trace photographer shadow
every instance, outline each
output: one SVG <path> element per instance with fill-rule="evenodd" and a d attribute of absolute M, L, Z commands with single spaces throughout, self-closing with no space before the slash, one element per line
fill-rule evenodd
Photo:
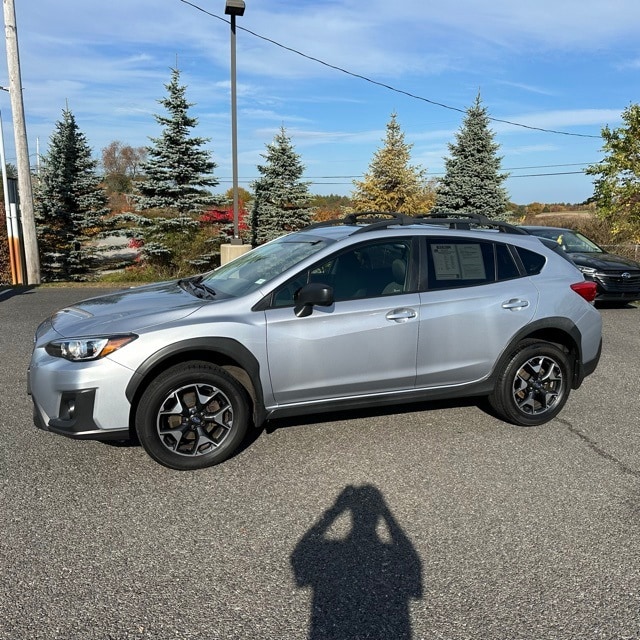
<path fill-rule="evenodd" d="M 332 638 L 349 639 L 357 638 L 406 640 L 411 638 L 410 600 L 422 598 L 422 579 L 420 558 L 406 535 L 393 517 L 380 491 L 374 486 L 367 485 L 360 487 L 346 486 L 335 502 L 300 540 L 290 557 L 297 585 L 301 587 L 311 587 L 313 592 L 309 639 L 316 640 Z M 346 535 L 341 531 L 348 523 L 349 515 L 351 522 Z"/>

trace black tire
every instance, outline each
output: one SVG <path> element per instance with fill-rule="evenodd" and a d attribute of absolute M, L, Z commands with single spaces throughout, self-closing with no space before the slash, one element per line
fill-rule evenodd
<path fill-rule="evenodd" d="M 143 393 L 137 408 L 135 424 L 138 437 L 145 450 L 154 460 L 167 467 L 178 470 L 192 470 L 208 467 L 224 461 L 238 448 L 245 436 L 249 425 L 250 403 L 246 390 L 235 378 L 219 367 L 206 362 L 192 361 L 171 367 L 156 378 Z"/>
<path fill-rule="evenodd" d="M 563 350 L 551 343 L 535 340 L 526 340 L 519 343 L 509 358 L 506 366 L 498 378 L 493 392 L 489 397 L 489 402 L 498 415 L 507 422 L 522 426 L 535 426 L 543 424 L 554 418 L 561 410 L 568 399 L 571 387 L 572 368 L 568 357 Z"/>

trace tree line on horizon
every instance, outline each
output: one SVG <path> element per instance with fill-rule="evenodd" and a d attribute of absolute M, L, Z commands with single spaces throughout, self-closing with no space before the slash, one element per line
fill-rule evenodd
<path fill-rule="evenodd" d="M 161 128 L 161 135 L 150 139 L 149 146 L 135 148 L 116 140 L 102 150 L 101 164 L 93 157 L 88 143 L 68 106 L 57 123 L 34 183 L 34 202 L 43 281 L 89 279 L 94 273 L 102 255 L 122 244 L 110 245 L 107 239 L 120 236 L 139 252 L 139 260 L 122 274 L 117 271 L 126 264 L 108 264 L 121 277 L 132 280 L 148 280 L 181 276 L 215 267 L 219 260 L 219 246 L 233 235 L 232 190 L 220 195 L 212 191 L 220 184 L 214 174 L 217 165 L 204 147 L 209 139 L 191 134 L 199 122 L 189 112 L 185 86 L 180 84 L 180 71 L 172 68 L 166 96 L 159 101 L 166 113 L 154 116 Z M 355 180 L 351 196 L 310 194 L 310 183 L 303 180 L 304 164 L 283 126 L 268 144 L 250 191 L 240 188 L 240 234 L 243 241 L 255 246 L 319 220 L 341 216 L 350 211 L 392 211 L 408 214 L 425 213 L 454 214 L 464 212 L 505 219 L 588 207 L 610 224 L 611 237 L 640 240 L 640 169 L 634 163 L 640 144 L 640 106 L 631 104 L 622 114 L 624 125 L 616 130 L 602 129 L 604 159 L 586 170 L 594 177 L 594 195 L 590 202 L 579 204 L 559 203 L 519 205 L 510 202 L 504 184 L 508 174 L 501 170 L 499 147 L 489 126 L 490 119 L 479 94 L 467 110 L 445 161 L 445 175 L 440 179 L 430 178 L 424 168 L 411 164 L 411 144 L 406 142 L 396 114 L 392 112 L 381 147 L 376 150 L 362 180 Z M 4 259 L 0 243 L 0 265 Z"/>

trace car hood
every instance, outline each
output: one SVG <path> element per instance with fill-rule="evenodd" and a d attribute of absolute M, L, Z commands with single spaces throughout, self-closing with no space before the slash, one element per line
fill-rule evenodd
<path fill-rule="evenodd" d="M 172 281 L 125 290 L 85 300 L 56 312 L 46 323 L 62 336 L 71 337 L 138 331 L 151 326 L 179 320 L 189 315 L 205 304 L 202 299 L 197 298 L 183 290 L 176 281 Z"/>
<path fill-rule="evenodd" d="M 603 270 L 616 269 L 623 269 L 640 270 L 640 264 L 626 257 L 605 253 L 582 253 L 572 252 L 568 254 L 574 262 L 579 265 Z"/>

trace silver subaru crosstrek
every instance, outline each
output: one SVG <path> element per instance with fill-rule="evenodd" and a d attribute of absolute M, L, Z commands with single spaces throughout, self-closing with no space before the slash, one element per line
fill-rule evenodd
<path fill-rule="evenodd" d="M 541 425 L 557 415 L 570 395 L 596 367 L 601 353 L 601 316 L 593 304 L 595 286 L 550 243 L 522 232 L 517 227 L 471 215 L 454 218 L 364 214 L 318 224 L 269 242 L 206 274 L 126 290 L 84 301 L 57 312 L 38 327 L 28 376 L 37 427 L 74 438 L 138 440 L 153 459 L 173 469 L 196 469 L 222 462 L 238 448 L 250 428 L 279 417 L 422 400 L 486 396 L 495 415 L 515 425 Z"/>

